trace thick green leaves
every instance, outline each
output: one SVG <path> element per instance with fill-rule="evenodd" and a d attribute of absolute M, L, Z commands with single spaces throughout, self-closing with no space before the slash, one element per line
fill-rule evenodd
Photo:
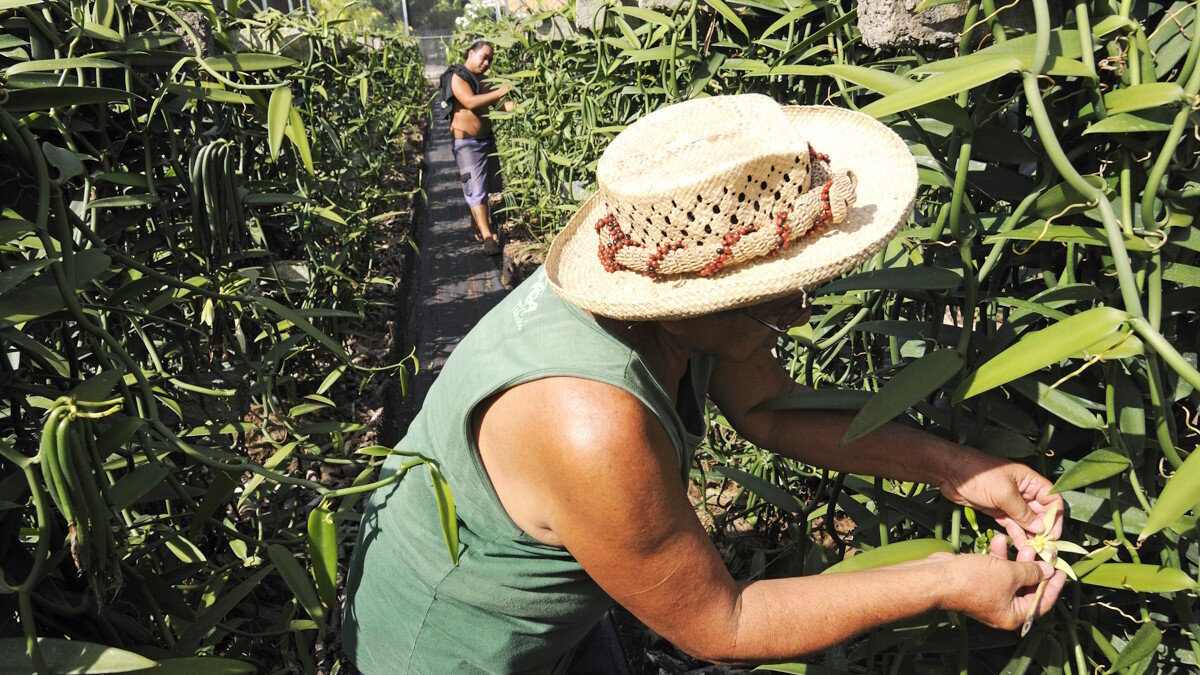
<path fill-rule="evenodd" d="M 1106 672 L 1110 673 L 1117 673 L 1147 658 L 1153 654 L 1162 640 L 1163 632 L 1156 622 L 1150 621 L 1142 625 L 1134 636 L 1120 653 L 1118 658 Z"/>
<path fill-rule="evenodd" d="M 1080 579 L 1082 583 L 1117 589 L 1127 589 L 1143 593 L 1163 593 L 1195 590 L 1197 586 L 1196 581 L 1186 573 L 1178 568 L 1164 567 L 1148 564 L 1126 563 L 1107 563 L 1098 566 Z"/>
<path fill-rule="evenodd" d="M 112 647 L 82 641 L 51 638 L 38 638 L 39 650 L 49 670 L 54 673 L 118 673 L 143 670 L 154 667 L 156 662 L 138 654 Z M 26 651 L 26 642 L 24 638 L 0 638 L 0 669 L 7 673 L 34 673 L 33 665 Z"/>
<path fill-rule="evenodd" d="M 1083 134 L 1106 133 L 1135 133 L 1165 131 L 1171 129 L 1171 119 L 1173 115 L 1163 113 L 1169 111 L 1155 110 L 1145 110 L 1134 113 L 1123 113 L 1110 116 L 1091 124 L 1084 130 Z"/>
<path fill-rule="evenodd" d="M 281 147 L 284 134 L 288 124 L 291 111 L 292 94 L 289 87 L 280 87 L 272 91 L 268 108 L 268 117 L 267 121 L 270 155 L 272 159 L 277 158 Z"/>
<path fill-rule="evenodd" d="M 1185 513 L 1200 503 L 1200 452 L 1193 451 L 1175 472 L 1168 481 L 1148 515 L 1146 524 L 1139 536 L 1140 541 L 1169 525 Z"/>
<path fill-rule="evenodd" d="M 900 93 L 915 84 L 911 79 L 887 71 L 848 64 L 833 64 L 819 68 L 821 73 L 834 76 L 868 88 L 886 96 Z M 967 128 L 970 124 L 968 115 L 962 107 L 951 101 L 943 101 L 939 100 L 919 107 L 931 117 L 962 128 Z"/>
<path fill-rule="evenodd" d="M 862 437 L 877 429 L 901 414 L 911 406 L 937 390 L 959 372 L 963 363 L 963 356 L 953 349 L 941 349 L 926 354 L 897 373 L 862 409 L 851 422 L 841 442 L 847 443 Z"/>
<path fill-rule="evenodd" d="M 134 504 L 152 489 L 162 483 L 168 472 L 167 467 L 161 464 L 151 464 L 147 463 L 140 466 L 122 477 L 110 490 L 113 506 L 118 509 L 124 509 Z"/>
<path fill-rule="evenodd" d="M 966 91 L 1021 69 L 1022 61 L 1014 56 L 1000 54 L 990 58 L 983 60 L 969 68 L 955 70 L 929 78 L 898 93 L 885 97 L 862 108 L 862 112 L 878 118 L 904 111 Z"/>
<path fill-rule="evenodd" d="M 268 547 L 268 555 L 286 584 L 295 596 L 300 605 L 318 625 L 323 629 L 325 622 L 325 609 L 310 578 L 301 565 L 287 548 L 277 544 L 273 544 Z"/>
<path fill-rule="evenodd" d="M 239 53 L 235 54 L 227 54 L 205 58 L 203 63 L 217 72 L 249 72 L 296 66 L 300 64 L 293 59 L 274 54 L 252 53 Z"/>
<path fill-rule="evenodd" d="M 259 297 L 253 297 L 254 301 L 281 318 L 290 322 L 302 331 L 318 341 L 344 362 L 350 363 L 350 358 L 341 346 L 332 340 L 329 336 L 315 328 L 310 322 L 295 310 L 269 298 Z"/>
<path fill-rule="evenodd" d="M 75 58 L 64 58 L 46 59 L 22 62 L 8 67 L 5 71 L 8 77 L 24 73 L 35 72 L 54 71 L 81 68 L 98 69 L 125 68 L 124 64 L 106 59 L 91 57 L 79 57 Z"/>
<path fill-rule="evenodd" d="M 715 468 L 715 472 L 737 483 L 751 492 L 777 508 L 789 513 L 798 514 L 803 511 L 803 504 L 794 496 L 782 488 L 759 477 L 731 466 L 720 465 Z"/>
<path fill-rule="evenodd" d="M 311 174 L 315 174 L 315 168 L 305 128 L 299 113 L 293 106 L 290 111 L 288 117 L 289 122 L 284 134 L 291 140 L 307 171 Z"/>
<path fill-rule="evenodd" d="M 41 87 L 8 91 L 8 99 L 3 107 L 10 112 L 26 112 L 70 106 L 104 104 L 139 98 L 135 95 L 124 90 L 100 87 L 58 86 L 56 87 Z"/>
<path fill-rule="evenodd" d="M 1109 449 L 1098 449 L 1080 460 L 1067 469 L 1056 482 L 1051 492 L 1056 493 L 1068 490 L 1076 490 L 1093 484 L 1117 474 L 1130 467 L 1130 460 L 1122 454 Z"/>
<path fill-rule="evenodd" d="M 702 0 L 719 13 L 743 34 L 743 36 L 749 37 L 748 31 L 744 23 L 735 11 L 730 8 L 723 0 Z"/>
<path fill-rule="evenodd" d="M 1011 388 L 1061 419 L 1077 427 L 1085 429 L 1104 429 L 1104 421 L 1094 412 L 1074 398 L 1031 377 L 1023 377 L 1008 384 Z"/>
<path fill-rule="evenodd" d="M 1109 307 L 1097 307 L 1058 322 L 1050 327 L 1028 334 L 1012 346 L 971 373 L 956 390 L 954 397 L 955 402 L 967 399 L 1072 356 L 1090 347 L 1111 334 L 1128 319 L 1128 313 Z"/>
<path fill-rule="evenodd" d="M 1129 86 L 1116 89 L 1105 96 L 1105 105 L 1109 114 L 1116 114 L 1160 107 L 1179 103 L 1185 100 L 1185 92 L 1178 84 L 1167 82 L 1156 82 Z"/>
<path fill-rule="evenodd" d="M 1047 225 L 1044 221 L 1035 223 L 1030 226 L 990 236 L 985 239 L 984 243 L 994 243 L 1006 240 L 1017 240 L 1037 242 L 1071 243 L 1083 245 L 1110 247 L 1110 243 L 1103 228 L 1068 225 Z M 1152 249 L 1146 240 L 1130 235 L 1124 235 L 1123 240 L 1127 250 L 1135 252 L 1148 252 Z"/>
<path fill-rule="evenodd" d="M 935 553 L 954 553 L 954 548 L 949 542 L 938 539 L 914 539 L 891 544 L 859 553 L 826 569 L 821 573 L 835 573 L 856 571 L 875 568 L 924 558 Z"/>

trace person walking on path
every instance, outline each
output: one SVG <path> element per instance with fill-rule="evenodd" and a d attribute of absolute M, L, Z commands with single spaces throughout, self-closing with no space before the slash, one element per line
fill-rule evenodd
<path fill-rule="evenodd" d="M 1028 467 L 894 422 L 850 443 L 840 444 L 853 415 L 842 411 L 765 409 L 759 404 L 801 389 L 772 353 L 782 333 L 809 320 L 808 290 L 859 265 L 883 248 L 909 217 L 919 182 L 914 159 L 901 138 L 866 114 L 829 107 L 782 107 L 763 95 L 709 97 L 671 105 L 638 119 L 612 141 L 597 164 L 598 189 L 553 241 L 546 264 L 488 313 L 453 352 L 381 476 L 393 476 L 415 452 L 434 460 L 451 487 L 458 529 L 457 562 L 451 562 L 437 507 L 446 501 L 419 469 L 373 493 L 365 509 L 347 580 L 343 644 L 363 673 L 564 673 L 613 602 L 692 655 L 719 663 L 781 662 L 830 647 L 874 628 L 931 611 L 953 611 L 1008 631 L 1050 610 L 1064 586 L 1064 574 L 1036 557 L 1029 541 L 1039 533 L 1060 534 L 1064 509 L 1049 480 Z M 706 402 L 714 403 L 743 438 L 792 460 L 841 472 L 931 483 L 950 501 L 992 516 L 1018 550 L 1014 561 L 1004 534 L 992 538 L 989 554 L 942 554 L 881 568 L 807 577 L 735 581 L 687 499 L 688 475 L 704 433 Z"/>
<path fill-rule="evenodd" d="M 488 199 L 489 193 L 499 191 L 499 163 L 496 154 L 496 147 L 488 111 L 509 93 L 509 86 L 503 86 L 494 89 L 481 79 L 491 65 L 495 50 L 489 42 L 479 39 L 466 50 L 463 65 L 452 67 L 451 91 L 454 97 L 450 128 L 452 136 L 452 149 L 461 177 L 464 196 L 483 244 L 485 253 L 492 255 L 500 252 L 499 240 L 490 227 Z M 504 111 L 511 111 L 515 104 L 507 99 L 503 104 Z"/>

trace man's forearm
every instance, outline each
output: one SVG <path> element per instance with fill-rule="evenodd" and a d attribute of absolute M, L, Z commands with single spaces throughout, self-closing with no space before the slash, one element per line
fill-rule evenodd
<path fill-rule="evenodd" d="M 711 655 L 720 661 L 734 663 L 785 661 L 835 645 L 874 628 L 946 606 L 951 587 L 946 578 L 949 567 L 937 561 L 927 559 L 904 565 L 858 572 L 753 582 L 743 587 L 738 600 L 738 616 L 727 652 Z"/>
<path fill-rule="evenodd" d="M 891 422 L 866 436 L 845 445 L 839 445 L 854 414 L 849 412 L 807 411 L 783 411 L 778 413 L 766 447 L 778 454 L 812 465 L 839 471 L 940 485 L 950 474 L 964 463 L 978 461 L 977 453 L 922 431 Z"/>

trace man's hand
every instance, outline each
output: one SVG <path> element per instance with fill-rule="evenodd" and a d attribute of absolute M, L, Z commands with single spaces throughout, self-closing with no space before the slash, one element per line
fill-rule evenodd
<path fill-rule="evenodd" d="M 1015 630 L 1021 627 L 1033 604 L 1037 602 L 1035 616 L 1042 616 L 1053 606 L 1065 583 L 1066 575 L 1061 571 L 1056 571 L 1049 563 L 1035 560 L 1034 550 L 1028 546 L 1020 548 L 1015 562 L 1007 560 L 1007 543 L 1004 535 L 997 534 L 992 540 L 989 555 L 966 554 L 962 555 L 937 554 L 951 569 L 949 577 L 952 590 L 944 608 L 963 612 L 989 626 L 1006 630 Z M 1037 589 L 1041 582 L 1046 582 L 1044 592 L 1038 597 Z"/>
<path fill-rule="evenodd" d="M 1028 467 L 1017 463 L 992 457 L 961 446 L 957 446 L 962 452 L 954 454 L 947 477 L 938 486 L 945 497 L 958 504 L 972 507 L 994 518 L 1005 530 L 1019 551 L 1025 546 L 1027 540 L 1045 530 L 1042 516 L 1050 509 L 1052 504 L 1057 504 L 1056 514 L 1049 535 L 1055 540 L 1061 534 L 1064 510 L 1062 496 L 1049 494 L 1052 485 L 1047 479 Z"/>

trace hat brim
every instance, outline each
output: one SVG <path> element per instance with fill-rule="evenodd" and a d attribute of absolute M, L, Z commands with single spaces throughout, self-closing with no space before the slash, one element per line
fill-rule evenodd
<path fill-rule="evenodd" d="M 570 303 L 599 315 L 629 321 L 687 318 L 757 304 L 794 294 L 849 271 L 879 251 L 896 234 L 911 212 L 918 185 L 916 164 L 904 141 L 889 128 L 867 115 L 842 108 L 819 106 L 795 106 L 782 108 L 801 135 L 817 150 L 829 154 L 833 170 L 849 169 L 858 176 L 857 198 L 845 221 L 826 227 L 821 235 L 794 241 L 775 255 L 737 265 L 710 277 L 691 276 L 654 279 L 629 271 L 605 272 L 598 257 L 599 237 L 593 225 L 608 212 L 602 193 L 587 200 L 553 241 L 544 267 L 553 290 Z"/>

